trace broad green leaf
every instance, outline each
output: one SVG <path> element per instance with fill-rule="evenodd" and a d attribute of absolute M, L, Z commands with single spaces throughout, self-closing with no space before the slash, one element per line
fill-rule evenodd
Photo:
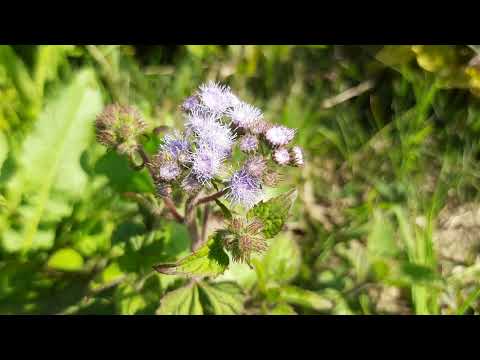
<path fill-rule="evenodd" d="M 292 286 L 285 286 L 280 289 L 279 295 L 280 299 L 286 302 L 291 304 L 298 305 L 309 308 L 319 311 L 324 311 L 329 310 L 333 308 L 333 304 L 330 300 L 323 296 L 315 292 L 303 289 L 298 287 Z"/>
<path fill-rule="evenodd" d="M 192 284 L 175 290 L 168 293 L 160 300 L 160 306 L 155 313 L 158 315 L 203 315 L 203 311 L 202 304 L 200 303 L 198 287 L 194 284 Z"/>
<path fill-rule="evenodd" d="M 298 192 L 294 189 L 286 193 L 271 199 L 265 202 L 261 202 L 253 207 L 248 213 L 246 218 L 251 219 L 257 217 L 262 221 L 264 225 L 263 232 L 264 236 L 268 239 L 272 238 L 282 230 L 294 201 L 295 201 Z"/>
<path fill-rule="evenodd" d="M 181 259 L 175 263 L 160 264 L 153 267 L 158 272 L 165 274 L 179 274 L 189 276 L 210 276 L 215 277 L 223 273 L 227 268 L 229 264 L 229 258 L 223 248 L 222 239 L 222 234 L 218 233 L 210 237 L 208 241 L 193 253 L 190 255 Z"/>
<path fill-rule="evenodd" d="M 290 236 L 282 235 L 273 239 L 269 248 L 261 261 L 254 263 L 262 268 L 263 276 L 267 282 L 272 281 L 279 283 L 287 283 L 295 278 L 300 270 L 301 262 L 301 255 L 299 246 Z"/>
<path fill-rule="evenodd" d="M 208 284 L 205 282 L 200 282 L 199 285 L 200 291 L 206 296 L 205 306 L 206 312 L 217 315 L 237 315 L 242 313 L 244 308 L 243 303 L 244 305 L 245 297 L 241 288 L 236 284 L 232 282 L 227 282 Z"/>
<path fill-rule="evenodd" d="M 82 269 L 84 264 L 83 257 L 76 251 L 70 248 L 65 248 L 56 251 L 52 254 L 47 263 L 47 266 L 52 269 L 64 271 L 78 271 Z"/>
<path fill-rule="evenodd" d="M 76 75 L 71 84 L 61 90 L 58 95 L 49 100 L 42 114 L 35 124 L 34 128 L 24 141 L 18 159 L 18 170 L 9 182 L 6 195 L 7 201 L 18 204 L 15 210 L 18 214 L 20 225 L 12 229 L 4 229 L 2 236 L 2 245 L 16 243 L 13 239 L 8 239 L 6 234 L 18 233 L 21 239 L 20 245 L 25 252 L 34 247 L 43 222 L 54 222 L 71 213 L 73 201 L 82 197 L 87 181 L 87 176 L 81 166 L 80 157 L 93 138 L 93 126 L 94 118 L 101 109 L 102 103 L 101 93 L 96 82 L 94 73 L 90 70 L 82 70 Z M 27 201 L 20 206 L 20 201 L 24 197 Z"/>

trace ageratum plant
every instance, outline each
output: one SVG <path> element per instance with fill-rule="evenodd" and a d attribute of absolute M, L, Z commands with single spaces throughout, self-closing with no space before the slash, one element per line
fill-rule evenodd
<path fill-rule="evenodd" d="M 299 167 L 304 165 L 303 149 L 292 144 L 296 130 L 267 121 L 260 109 L 239 99 L 229 87 L 211 81 L 200 86 L 194 94 L 186 99 L 180 107 L 184 118 L 184 128 L 171 131 L 164 135 L 156 154 L 149 155 L 140 142 L 141 136 L 147 135 L 147 127 L 138 112 L 131 107 L 116 104 L 108 106 L 96 120 L 97 138 L 99 142 L 125 156 L 134 162 L 140 158 L 142 163 L 136 166 L 137 170 L 147 169 L 155 185 L 157 199 L 161 200 L 173 219 L 187 225 L 192 241 L 192 254 L 174 263 L 155 265 L 154 270 L 168 274 L 183 274 L 193 276 L 215 276 L 224 272 L 230 260 L 250 264 L 251 255 L 265 251 L 268 247 L 268 240 L 282 230 L 295 195 L 294 190 L 267 201 L 262 201 L 266 186 L 276 187 L 281 179 L 282 168 L 289 166 Z M 225 219 L 224 227 L 208 236 L 209 209 L 211 205 L 219 207 Z M 184 194 L 183 200 L 175 200 L 174 193 Z"/>

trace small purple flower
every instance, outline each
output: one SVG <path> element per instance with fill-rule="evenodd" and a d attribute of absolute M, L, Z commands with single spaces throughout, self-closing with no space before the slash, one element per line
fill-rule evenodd
<path fill-rule="evenodd" d="M 258 178 L 251 176 L 245 169 L 241 169 L 233 174 L 231 178 L 227 187 L 228 191 L 225 197 L 233 204 L 238 204 L 243 206 L 246 208 L 250 208 L 254 206 L 260 199 L 262 194 L 261 184 Z"/>
<path fill-rule="evenodd" d="M 203 144 L 221 153 L 226 155 L 230 153 L 235 140 L 235 136 L 228 126 L 217 121 L 217 116 L 213 115 L 202 116 L 197 113 L 195 113 L 187 118 L 187 126 L 192 133 L 196 136 L 196 142 L 199 144 Z"/>
<path fill-rule="evenodd" d="M 218 114 L 223 114 L 226 110 L 234 105 L 239 100 L 233 94 L 228 86 L 218 84 L 210 80 L 209 82 L 200 86 L 199 90 L 198 95 L 204 107 L 213 113 Z"/>
<path fill-rule="evenodd" d="M 293 138 L 295 134 L 295 130 L 288 128 L 284 126 L 272 126 L 265 134 L 266 139 L 274 146 L 283 146 L 289 143 Z"/>
<path fill-rule="evenodd" d="M 243 167 L 248 174 L 253 177 L 260 179 L 262 178 L 267 167 L 266 161 L 260 156 L 253 156 L 246 161 Z"/>
<path fill-rule="evenodd" d="M 294 146 L 291 150 L 294 165 L 299 167 L 304 166 L 304 157 L 302 149 L 298 146 Z"/>
<path fill-rule="evenodd" d="M 290 155 L 287 149 L 285 148 L 278 148 L 280 149 L 276 149 L 273 154 L 273 159 L 280 165 L 287 165 L 290 161 Z"/>
<path fill-rule="evenodd" d="M 242 152 L 248 153 L 256 151 L 258 147 L 259 143 L 259 142 L 256 136 L 252 135 L 244 135 L 240 140 L 240 148 Z"/>
<path fill-rule="evenodd" d="M 178 165 L 175 161 L 167 161 L 163 163 L 162 163 L 159 168 L 159 176 L 162 180 L 167 181 L 171 181 L 176 179 L 180 174 L 180 169 Z"/>
<path fill-rule="evenodd" d="M 196 177 L 199 182 L 203 184 L 207 184 L 220 172 L 224 158 L 224 154 L 217 151 L 205 145 L 200 145 L 197 149 L 191 156 L 190 161 L 192 164 L 192 172 Z"/>
<path fill-rule="evenodd" d="M 176 130 L 173 134 L 169 134 L 165 135 L 164 139 L 164 143 L 160 146 L 162 150 L 166 152 L 176 159 L 182 154 L 186 154 L 189 150 L 190 146 L 187 140 Z"/>
<path fill-rule="evenodd" d="M 255 125 L 255 123 L 262 119 L 263 115 L 261 110 L 249 104 L 241 102 L 229 110 L 225 113 L 231 118 L 233 124 L 241 128 L 248 129 Z"/>
<path fill-rule="evenodd" d="M 190 96 L 184 101 L 181 107 L 184 112 L 190 112 L 194 111 L 199 108 L 200 104 L 200 102 L 197 96 Z"/>

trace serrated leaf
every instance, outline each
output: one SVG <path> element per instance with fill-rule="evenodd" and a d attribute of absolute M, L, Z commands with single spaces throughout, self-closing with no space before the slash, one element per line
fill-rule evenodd
<path fill-rule="evenodd" d="M 210 237 L 208 241 L 198 249 L 190 255 L 185 257 L 174 263 L 161 264 L 154 266 L 154 269 L 159 272 L 165 274 L 177 274 L 189 276 L 210 276 L 214 277 L 223 273 L 227 268 L 229 264 L 229 258 L 226 252 L 224 251 L 222 241 L 222 236 L 219 232 Z"/>
<path fill-rule="evenodd" d="M 292 286 L 286 286 L 281 288 L 279 294 L 279 298 L 284 301 L 291 304 L 298 305 L 316 310 L 321 311 L 329 310 L 333 308 L 333 304 L 330 300 L 319 294 L 312 291 L 306 290 L 298 287 Z"/>
<path fill-rule="evenodd" d="M 155 313 L 158 315 L 203 315 L 203 309 L 200 301 L 198 287 L 194 284 L 177 289 L 166 294 L 160 301 L 160 306 Z"/>
<path fill-rule="evenodd" d="M 295 188 L 286 193 L 271 199 L 265 202 L 261 202 L 254 206 L 247 214 L 247 219 L 259 218 L 264 225 L 263 230 L 264 237 L 268 239 L 272 238 L 281 231 L 287 219 L 290 210 L 297 196 L 297 192 Z"/>
<path fill-rule="evenodd" d="M 56 251 L 52 254 L 47 263 L 47 266 L 52 269 L 64 271 L 78 271 L 82 269 L 84 264 L 83 257 L 76 251 L 70 248 L 65 248 Z"/>
<path fill-rule="evenodd" d="M 244 309 L 245 296 L 243 293 L 241 288 L 236 284 L 232 282 L 227 282 L 208 284 L 205 282 L 200 282 L 199 285 L 201 291 L 205 296 L 206 300 L 205 303 L 205 307 L 208 313 L 219 315 L 237 315 L 242 313 Z"/>

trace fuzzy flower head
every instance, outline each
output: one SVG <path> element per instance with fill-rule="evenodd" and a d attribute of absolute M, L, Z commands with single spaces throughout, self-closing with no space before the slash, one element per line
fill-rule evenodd
<path fill-rule="evenodd" d="M 194 153 L 190 157 L 191 166 L 192 172 L 198 181 L 203 184 L 209 184 L 214 177 L 220 173 L 224 159 L 224 154 L 217 151 L 205 145 L 203 145 L 198 147 Z"/>
<path fill-rule="evenodd" d="M 158 176 L 163 180 L 169 182 L 167 181 L 172 181 L 176 179 L 180 175 L 181 171 L 176 161 L 166 161 L 159 166 Z"/>
<path fill-rule="evenodd" d="M 227 109 L 231 107 L 235 104 L 239 102 L 235 95 L 233 94 L 228 86 L 222 85 L 211 81 L 207 83 L 202 85 L 201 85 L 198 92 L 198 96 L 201 101 L 202 105 L 209 111 L 216 114 L 223 114 Z"/>
<path fill-rule="evenodd" d="M 196 142 L 199 144 L 205 145 L 221 153 L 226 155 L 230 153 L 234 144 L 235 136 L 227 125 L 220 123 L 215 115 L 209 115 L 203 116 L 198 113 L 195 113 L 188 117 L 186 125 L 190 131 L 196 138 Z"/>
<path fill-rule="evenodd" d="M 234 125 L 240 128 L 249 129 L 255 125 L 258 121 L 262 119 L 263 115 L 261 110 L 251 105 L 244 102 L 241 102 L 235 106 L 227 111 L 227 116 L 229 116 L 231 120 Z"/>
<path fill-rule="evenodd" d="M 258 139 L 256 136 L 252 135 L 244 135 L 240 140 L 240 145 L 239 143 L 240 150 L 246 153 L 249 153 L 254 152 L 258 149 L 259 143 Z"/>
<path fill-rule="evenodd" d="M 260 199 L 262 194 L 261 183 L 259 179 L 251 175 L 243 168 L 242 169 L 234 173 L 230 179 L 227 187 L 228 189 L 226 196 L 227 199 L 234 205 L 238 204 L 248 209 L 254 206 Z"/>
<path fill-rule="evenodd" d="M 176 130 L 173 134 L 169 134 L 165 135 L 164 139 L 164 143 L 160 146 L 161 150 L 171 155 L 175 159 L 182 160 L 178 159 L 183 157 L 189 152 L 190 146 L 187 140 Z"/>
<path fill-rule="evenodd" d="M 261 253 L 267 250 L 268 245 L 262 233 L 263 224 L 259 219 L 255 218 L 252 222 L 248 223 L 244 220 L 239 218 L 233 218 L 227 226 L 227 231 L 225 232 L 224 241 L 225 247 L 231 254 L 234 261 L 246 263 L 250 266 L 250 261 L 252 253 Z"/>
<path fill-rule="evenodd" d="M 187 113 L 190 112 L 192 112 L 198 109 L 200 105 L 200 101 L 197 96 L 190 96 L 184 101 L 181 107 L 182 110 Z"/>
<path fill-rule="evenodd" d="M 288 128 L 284 126 L 273 126 L 265 132 L 265 136 L 269 143 L 274 146 L 283 146 L 288 144 L 293 138 L 295 134 L 295 130 Z"/>
<path fill-rule="evenodd" d="M 304 166 L 304 157 L 302 149 L 298 146 L 294 146 L 291 150 L 292 158 L 293 158 L 293 162 L 295 166 L 300 167 Z"/>
<path fill-rule="evenodd" d="M 279 148 L 274 151 L 273 156 L 274 161 L 280 165 L 287 165 L 290 161 L 290 155 L 289 151 L 285 148 Z"/>

